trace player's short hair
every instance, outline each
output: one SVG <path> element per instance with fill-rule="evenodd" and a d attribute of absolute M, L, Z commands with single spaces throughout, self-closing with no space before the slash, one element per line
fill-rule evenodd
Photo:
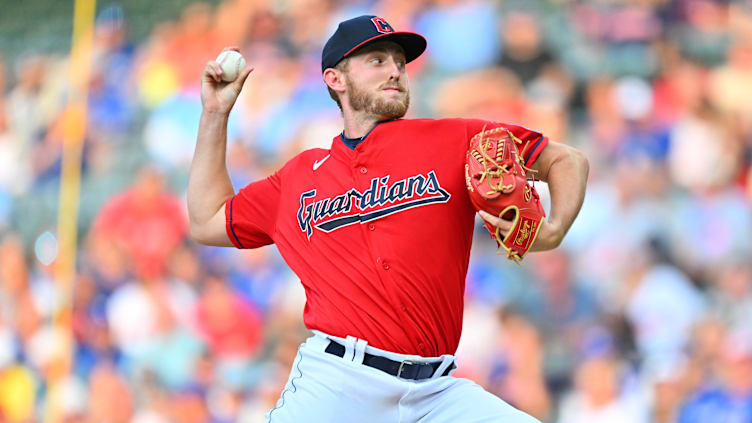
<path fill-rule="evenodd" d="M 349 62 L 350 62 L 349 58 L 345 58 L 338 63 L 334 68 L 340 71 L 345 73 L 349 71 Z M 327 88 L 330 96 L 337 104 L 340 110 L 342 111 L 342 107 L 341 102 L 339 96 L 337 92 L 333 90 L 327 85 Z"/>

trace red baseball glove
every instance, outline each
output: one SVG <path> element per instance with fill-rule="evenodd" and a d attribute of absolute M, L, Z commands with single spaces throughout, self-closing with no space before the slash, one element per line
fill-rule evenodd
<path fill-rule="evenodd" d="M 465 176 L 470 199 L 477 210 L 483 210 L 500 218 L 512 222 L 512 229 L 504 236 L 499 229 L 486 221 L 486 226 L 492 236 L 507 252 L 507 258 L 519 263 L 535 241 L 542 221 L 545 216 L 539 197 L 532 183 L 528 181 L 527 174 L 535 172 L 525 167 L 523 158 L 519 154 L 517 146 L 523 142 L 514 136 L 508 129 L 501 127 L 488 130 L 484 129 L 472 138 L 466 155 Z"/>

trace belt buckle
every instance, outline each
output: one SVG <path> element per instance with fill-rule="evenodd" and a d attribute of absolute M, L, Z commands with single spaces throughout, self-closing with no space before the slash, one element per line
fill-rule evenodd
<path fill-rule="evenodd" d="M 415 362 L 410 360 L 403 360 L 400 364 L 396 377 L 401 378 L 401 374 L 405 364 L 411 365 L 416 363 Z"/>

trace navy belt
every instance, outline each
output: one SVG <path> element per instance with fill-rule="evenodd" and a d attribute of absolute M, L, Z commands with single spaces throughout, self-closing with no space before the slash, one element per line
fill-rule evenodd
<path fill-rule="evenodd" d="M 419 380 L 431 378 L 435 373 L 442 362 L 428 363 L 419 363 L 408 360 L 400 361 L 393 360 L 383 357 L 365 353 L 363 361 L 364 365 L 375 368 L 393 376 L 404 379 Z M 343 357 L 345 353 L 345 346 L 331 340 L 329 344 L 326 348 L 325 352 L 339 357 Z M 454 362 L 443 372 L 442 376 L 447 376 L 456 366 Z"/>

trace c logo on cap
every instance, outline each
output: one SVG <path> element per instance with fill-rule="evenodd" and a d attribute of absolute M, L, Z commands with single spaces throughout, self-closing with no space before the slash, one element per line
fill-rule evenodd
<path fill-rule="evenodd" d="M 378 32 L 383 33 L 389 33 L 394 32 L 393 28 L 382 18 L 378 17 L 375 17 L 370 20 L 374 23 Z"/>

